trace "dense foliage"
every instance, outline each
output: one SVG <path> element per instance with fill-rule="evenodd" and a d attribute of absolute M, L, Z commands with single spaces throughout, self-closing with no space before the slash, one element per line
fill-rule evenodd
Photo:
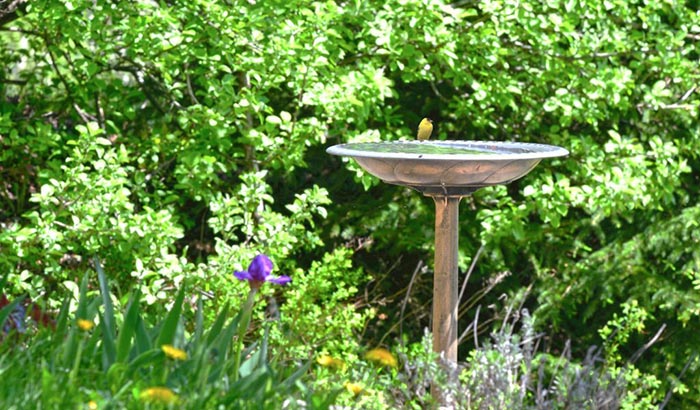
<path fill-rule="evenodd" d="M 524 179 L 505 187 L 484 189 L 462 202 L 460 259 L 463 272 L 481 245 L 485 249 L 470 280 L 462 327 L 469 325 L 481 304 L 481 324 L 502 320 L 497 297 L 502 294 L 531 308 L 537 328 L 549 334 L 546 350 L 556 355 L 570 338 L 575 356 L 583 357 L 590 344 L 604 345 L 612 367 L 633 358 L 638 369 L 661 380 L 654 400 L 678 407 L 700 405 L 698 366 L 700 308 L 699 171 L 700 5 L 695 1 L 486 1 L 392 0 L 387 2 L 219 1 L 113 2 L 41 0 L 4 2 L 0 9 L 0 272 L 8 278 L 7 291 L 57 309 L 67 290 L 76 294 L 93 256 L 101 257 L 117 303 L 125 307 L 132 291 L 138 290 L 152 311 L 160 313 L 186 280 L 214 306 L 245 298 L 246 288 L 231 276 L 257 253 L 265 252 L 301 287 L 281 295 L 272 288 L 261 290 L 269 308 L 256 310 L 257 317 L 279 314 L 283 328 L 270 332 L 284 363 L 315 352 L 357 354 L 359 344 L 396 343 L 403 335 L 417 341 L 429 320 L 425 310 L 431 295 L 429 271 L 420 268 L 432 258 L 432 201 L 406 189 L 382 184 L 350 163 L 326 155 L 325 147 L 338 142 L 411 138 L 423 115 L 435 119 L 434 138 L 526 141 L 556 144 L 571 150 L 569 158 L 544 162 Z M 471 347 L 467 338 L 460 353 L 464 358 Z M 651 341 L 641 358 L 634 354 Z"/>

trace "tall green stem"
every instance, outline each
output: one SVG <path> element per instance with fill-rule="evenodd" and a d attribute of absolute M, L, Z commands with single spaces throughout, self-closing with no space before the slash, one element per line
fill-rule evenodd
<path fill-rule="evenodd" d="M 238 326 L 238 335 L 235 347 L 234 358 L 233 380 L 237 381 L 239 377 L 239 371 L 241 360 L 241 355 L 244 339 L 246 333 L 251 319 L 254 302 L 257 291 L 256 287 L 251 286 L 251 288 L 246 301 L 241 311 L 241 319 Z"/>
<path fill-rule="evenodd" d="M 77 376 L 79 370 L 84 344 L 85 342 L 84 337 L 81 337 L 79 341 L 78 348 L 77 352 L 74 358 L 73 366 L 69 375 L 69 379 L 68 386 L 74 386 L 75 380 Z"/>

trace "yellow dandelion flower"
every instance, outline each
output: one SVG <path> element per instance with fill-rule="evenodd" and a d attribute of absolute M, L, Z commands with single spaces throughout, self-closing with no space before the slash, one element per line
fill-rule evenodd
<path fill-rule="evenodd" d="M 355 395 L 359 395 L 364 389 L 364 387 L 360 384 L 359 383 L 345 382 L 344 387 L 351 393 Z"/>
<path fill-rule="evenodd" d="M 336 369 L 342 369 L 345 367 L 345 363 L 343 360 L 335 358 L 329 355 L 323 354 L 316 359 L 317 363 L 325 367 Z"/>
<path fill-rule="evenodd" d="M 161 348 L 165 354 L 167 356 L 175 360 L 186 360 L 187 358 L 187 353 L 183 350 L 177 348 L 171 345 L 167 344 L 161 346 Z"/>
<path fill-rule="evenodd" d="M 77 324 L 80 329 L 84 331 L 89 331 L 95 327 L 94 322 L 84 319 L 77 319 Z"/>
<path fill-rule="evenodd" d="M 97 410 L 98 408 L 98 407 L 97 403 L 93 400 L 92 400 L 88 402 L 87 406 L 88 410 Z"/>
<path fill-rule="evenodd" d="M 396 358 L 392 353 L 387 350 L 383 348 L 376 348 L 367 352 L 365 356 L 366 359 L 387 367 L 391 367 L 394 368 L 398 366 L 398 362 Z"/>
<path fill-rule="evenodd" d="M 151 387 L 142 391 L 139 395 L 139 399 L 146 402 L 150 403 L 159 404 L 175 404 L 178 400 L 178 396 L 170 389 L 166 387 Z"/>

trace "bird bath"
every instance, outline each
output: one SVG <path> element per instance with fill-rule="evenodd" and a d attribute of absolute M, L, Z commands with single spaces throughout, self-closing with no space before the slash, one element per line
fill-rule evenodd
<path fill-rule="evenodd" d="M 405 141 L 399 142 L 350 143 L 332 146 L 326 150 L 330 154 L 354 158 L 366 171 L 388 183 L 410 187 L 434 199 L 436 207 L 435 232 L 435 255 L 433 301 L 433 349 L 452 362 L 457 362 L 458 274 L 458 216 L 459 200 L 480 188 L 500 184 L 506 184 L 527 174 L 543 159 L 569 155 L 567 150 L 556 146 L 529 143 L 462 141 Z"/>

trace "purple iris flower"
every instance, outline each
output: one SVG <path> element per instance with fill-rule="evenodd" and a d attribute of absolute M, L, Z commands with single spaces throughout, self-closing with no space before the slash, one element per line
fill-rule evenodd
<path fill-rule="evenodd" d="M 263 254 L 258 254 L 252 261 L 247 271 L 238 272 L 238 271 L 234 272 L 235 277 L 239 279 L 248 281 L 251 287 L 257 289 L 265 282 L 269 282 L 281 285 L 285 285 L 291 281 L 291 278 L 287 276 L 272 277 L 270 274 L 273 268 L 273 264 L 269 257 Z"/>

